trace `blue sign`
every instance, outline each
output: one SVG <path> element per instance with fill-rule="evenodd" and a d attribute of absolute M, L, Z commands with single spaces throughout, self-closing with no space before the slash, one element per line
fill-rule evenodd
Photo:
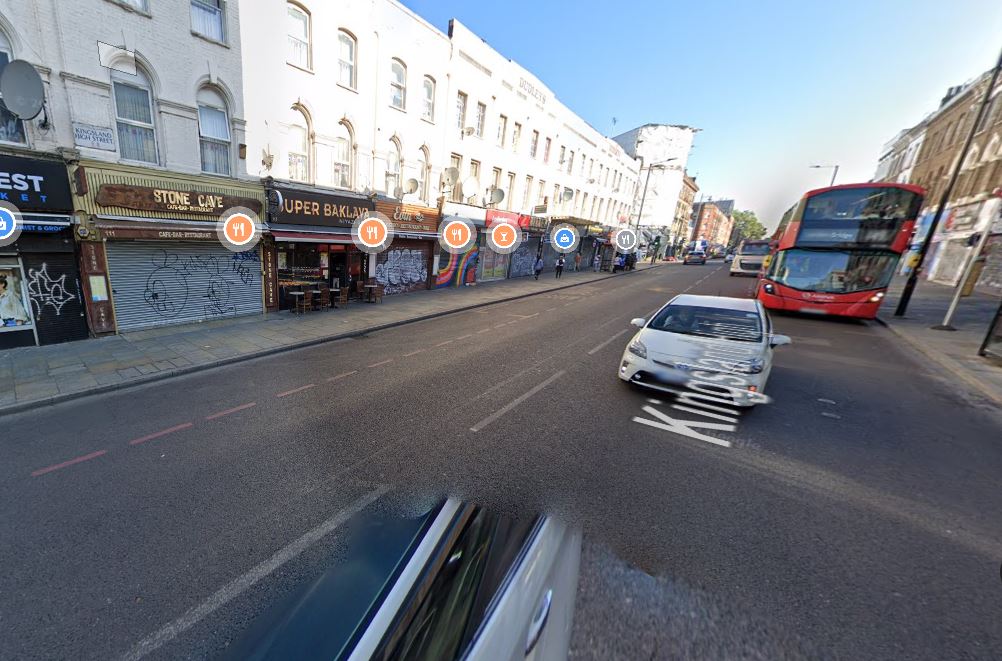
<path fill-rule="evenodd" d="M 574 241 L 574 237 L 572 232 L 568 230 L 564 229 L 559 231 L 556 236 L 556 243 L 561 247 L 567 248 L 571 246 Z"/>
<path fill-rule="evenodd" d="M 59 225 L 37 224 L 22 224 L 22 231 L 29 232 L 34 232 L 55 233 L 63 230 L 64 226 Z"/>
<path fill-rule="evenodd" d="M 0 240 L 4 240 L 10 238 L 15 232 L 17 225 L 16 219 L 12 213 L 8 209 L 0 207 Z"/>

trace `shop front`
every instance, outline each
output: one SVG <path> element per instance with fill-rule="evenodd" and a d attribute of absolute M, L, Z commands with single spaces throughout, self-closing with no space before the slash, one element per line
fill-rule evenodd
<path fill-rule="evenodd" d="M 933 252 L 930 267 L 929 280 L 952 287 L 958 284 L 977 239 L 976 234 L 989 228 L 993 219 L 991 212 L 993 205 L 985 205 L 982 201 L 947 209 L 941 229 L 933 239 Z"/>
<path fill-rule="evenodd" d="M 439 211 L 434 208 L 402 203 L 396 199 L 378 198 L 375 203 L 376 211 L 384 215 L 392 221 L 394 229 L 394 239 L 388 249 L 376 255 L 375 276 L 377 283 L 383 286 L 385 295 L 390 295 L 428 289 L 432 287 L 431 275 L 434 271 L 434 264 L 438 249 L 438 228 L 440 217 Z"/>
<path fill-rule="evenodd" d="M 83 307 L 72 225 L 72 200 L 65 165 L 62 161 L 0 155 L 0 199 L 17 207 L 21 215 L 21 232 L 17 241 L 0 249 L 0 349 L 59 343 L 87 338 L 88 330 Z"/>
<path fill-rule="evenodd" d="M 442 222 L 447 222 L 452 219 L 462 220 L 471 224 L 477 229 L 478 238 L 464 254 L 453 254 L 445 250 L 441 250 L 436 278 L 436 288 L 443 288 L 476 284 L 480 250 L 480 239 L 486 224 L 486 209 L 464 204 L 448 202 L 443 205 Z"/>
<path fill-rule="evenodd" d="M 81 222 L 77 232 L 84 297 L 91 330 L 98 334 L 130 331 L 261 313 L 265 310 L 261 245 L 240 253 L 225 248 L 216 235 L 217 221 L 224 212 L 234 207 L 244 207 L 260 215 L 263 209 L 263 189 L 251 183 L 194 176 L 95 162 L 81 162 L 72 169 L 76 205 Z"/>
<path fill-rule="evenodd" d="M 292 305 L 291 291 L 322 284 L 352 292 L 356 291 L 356 283 L 374 275 L 369 255 L 355 247 L 351 237 L 351 229 L 356 217 L 375 210 L 375 202 L 367 197 L 309 187 L 282 184 L 267 179 L 265 183 L 268 200 L 268 224 L 275 244 L 265 247 L 265 269 L 273 268 L 276 276 L 271 295 L 277 303 L 276 309 L 289 309 Z"/>
<path fill-rule="evenodd" d="M 481 233 L 478 239 L 479 243 L 480 258 L 478 262 L 477 279 L 483 282 L 508 278 L 512 261 L 512 255 L 504 253 L 498 253 L 491 248 L 487 240 L 487 233 L 494 224 L 504 222 L 519 228 L 519 214 L 507 211 L 492 209 L 487 209 L 485 216 L 485 231 Z"/>

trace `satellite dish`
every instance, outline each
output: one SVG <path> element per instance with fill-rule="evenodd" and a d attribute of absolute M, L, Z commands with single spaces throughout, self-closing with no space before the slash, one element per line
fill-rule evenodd
<path fill-rule="evenodd" d="M 23 120 L 30 120 L 37 116 L 42 110 L 44 99 L 44 90 L 42 80 L 35 68 L 29 62 L 22 60 L 12 60 L 4 69 L 0 79 L 0 93 L 8 110 Z"/>
<path fill-rule="evenodd" d="M 403 198 L 402 197 L 404 192 L 402 187 L 398 185 L 394 189 L 393 194 L 394 198 L 399 199 Z"/>
<path fill-rule="evenodd" d="M 475 128 L 473 127 L 466 127 L 462 130 L 462 134 L 465 136 L 472 136 L 475 132 Z"/>
<path fill-rule="evenodd" d="M 562 201 L 569 201 L 573 198 L 574 194 L 572 189 L 565 188 L 562 193 L 561 197 Z"/>
<path fill-rule="evenodd" d="M 488 198 L 488 204 L 497 204 L 504 200 L 505 196 L 505 191 L 501 189 L 497 188 L 491 188 Z"/>
<path fill-rule="evenodd" d="M 460 174 L 459 169 L 455 167 L 449 167 L 444 170 L 442 175 L 444 183 L 448 186 L 452 186 L 458 181 Z"/>
<path fill-rule="evenodd" d="M 478 190 L 479 190 L 480 186 L 478 179 L 473 176 L 468 176 L 462 183 L 462 188 L 465 197 L 469 197 L 475 195 Z"/>
<path fill-rule="evenodd" d="M 418 180 L 415 178 L 410 178 L 406 181 L 406 185 L 404 191 L 406 193 L 414 193 L 418 190 L 419 184 Z"/>

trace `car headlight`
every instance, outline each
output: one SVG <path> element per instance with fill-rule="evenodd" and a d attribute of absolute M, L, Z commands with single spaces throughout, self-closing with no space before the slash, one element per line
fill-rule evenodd
<path fill-rule="evenodd" d="M 754 360 L 743 363 L 736 366 L 736 371 L 747 374 L 757 374 L 762 372 L 764 368 L 764 361 L 760 359 L 754 359 Z"/>
<path fill-rule="evenodd" d="M 633 354 L 641 358 L 646 359 L 647 357 L 647 350 L 645 345 L 638 339 L 631 342 L 628 346 L 628 351 Z"/>

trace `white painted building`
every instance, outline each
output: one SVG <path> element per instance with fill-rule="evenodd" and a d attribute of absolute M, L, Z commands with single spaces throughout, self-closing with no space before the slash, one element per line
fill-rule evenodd
<path fill-rule="evenodd" d="M 213 0 L 36 0 L 29 2 L 6 0 L 0 4 L 0 49 L 10 59 L 23 59 L 33 63 L 45 82 L 47 127 L 39 118 L 26 123 L 24 147 L 47 152 L 61 148 L 76 149 L 81 158 L 161 168 L 177 172 L 237 176 L 246 171 L 238 156 L 244 133 L 238 3 Z M 125 53 L 101 60 L 99 42 L 135 52 L 135 75 L 115 69 L 132 67 L 131 56 Z"/>
<path fill-rule="evenodd" d="M 639 220 L 640 226 L 661 227 L 671 227 L 682 191 L 685 169 L 697 128 L 681 125 L 647 124 L 617 136 L 613 139 L 621 145 L 628 155 L 640 158 L 643 162 L 634 214 L 641 213 L 639 206 L 643 197 L 642 215 Z M 646 183 L 646 197 L 643 192 Z M 648 173 L 650 177 L 647 185 Z"/>
<path fill-rule="evenodd" d="M 505 191 L 505 200 L 497 207 L 521 212 L 554 199 L 554 191 L 570 190 L 571 199 L 550 211 L 610 223 L 627 213 L 637 184 L 639 164 L 560 103 L 541 81 L 493 49 L 457 21 L 452 21 L 447 36 L 398 2 L 349 0 L 336 4 L 318 1 L 244 0 L 241 24 L 248 131 L 248 172 L 256 175 L 357 192 L 374 192 L 433 207 L 443 192 L 442 173 L 448 167 L 458 167 L 462 180 L 477 179 L 477 191 L 457 185 L 448 188 L 448 199 L 483 204 L 483 194 L 493 185 Z M 405 193 L 408 179 L 418 180 L 417 192 Z"/>
<path fill-rule="evenodd" d="M 526 69 L 502 55 L 454 18 L 450 23 L 452 57 L 449 69 L 448 106 L 449 116 L 445 136 L 451 165 L 459 168 L 464 180 L 477 179 L 480 189 L 454 191 L 452 199 L 478 199 L 492 186 L 505 190 L 505 198 L 498 207 L 529 214 L 534 207 L 545 205 L 551 215 L 566 216 L 614 226 L 627 217 L 637 186 L 639 162 L 628 156 L 617 143 L 602 135 L 560 102 L 547 86 Z"/>

